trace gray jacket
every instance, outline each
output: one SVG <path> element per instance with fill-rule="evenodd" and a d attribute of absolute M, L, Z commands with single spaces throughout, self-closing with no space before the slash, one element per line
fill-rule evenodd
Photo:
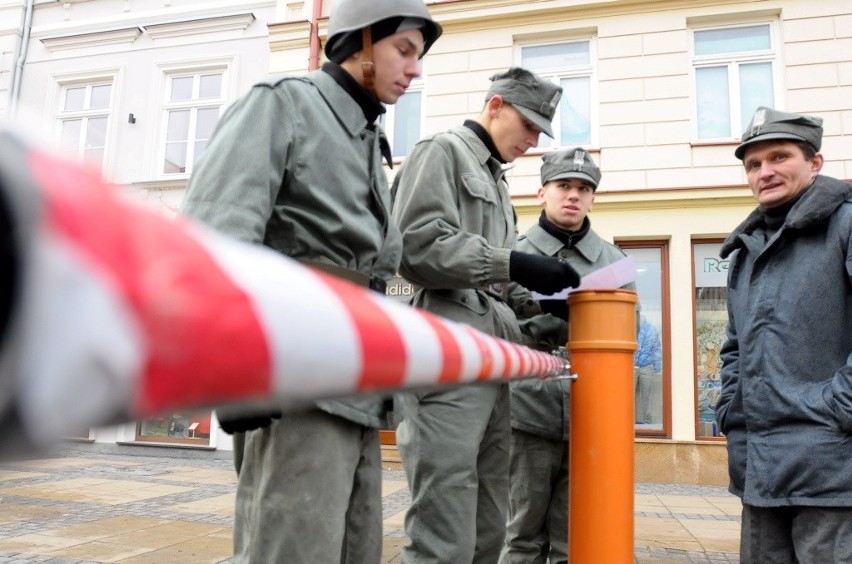
<path fill-rule="evenodd" d="M 795 505 L 852 507 L 852 331 L 852 184 L 819 175 L 790 211 L 782 227 L 767 241 L 763 214 L 757 209 L 725 240 L 720 256 L 731 256 L 729 268 L 727 340 L 722 349 L 721 394 L 716 409 L 716 419 L 728 442 L 730 490 L 748 504 L 763 507 Z"/>
<path fill-rule="evenodd" d="M 473 131 L 464 125 L 419 141 L 402 166 L 393 183 L 393 213 L 402 233 L 405 251 L 400 269 L 402 276 L 420 288 L 413 297 L 412 304 L 449 319 L 468 324 L 486 333 L 514 341 L 520 341 L 520 334 L 514 314 L 501 299 L 503 285 L 509 282 L 509 254 L 515 243 L 517 234 L 513 210 L 503 168 Z"/>
<path fill-rule="evenodd" d="M 511 426 L 515 429 L 553 440 L 568 440 L 570 400 L 570 385 L 568 380 L 522 380 L 511 383 Z M 624 252 L 606 241 L 590 229 L 586 235 L 570 249 L 560 240 L 548 233 L 538 224 L 534 224 L 518 242 L 515 249 L 525 252 L 565 258 L 582 277 L 625 257 Z M 561 333 L 562 345 L 567 339 L 567 329 L 563 328 Z M 629 283 L 624 289 L 635 290 L 635 283 Z M 538 333 L 538 339 L 549 336 Z"/>
<path fill-rule="evenodd" d="M 395 274 L 401 254 L 401 238 L 390 216 L 390 198 L 380 150 L 381 128 L 370 128 L 359 104 L 325 72 L 318 70 L 304 77 L 286 77 L 257 85 L 225 112 L 189 183 L 182 211 L 214 228 L 246 241 L 261 243 L 295 259 L 327 263 L 387 279 Z M 320 402 L 321 408 L 357 423 L 376 427 L 385 425 L 381 399 L 361 396 L 353 399 Z M 238 137 L 241 143 L 229 142 Z"/>

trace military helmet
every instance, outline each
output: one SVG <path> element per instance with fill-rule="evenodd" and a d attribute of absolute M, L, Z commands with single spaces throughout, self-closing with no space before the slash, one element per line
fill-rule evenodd
<path fill-rule="evenodd" d="M 424 55 L 442 33 L 442 26 L 433 20 L 423 0 L 338 0 L 333 8 L 329 19 L 328 36 L 325 47 L 325 54 L 329 55 L 338 41 L 349 33 L 356 31 L 391 18 L 413 18 L 423 20 L 423 25 L 419 28 L 423 34 L 425 43 L 424 50 Z"/>

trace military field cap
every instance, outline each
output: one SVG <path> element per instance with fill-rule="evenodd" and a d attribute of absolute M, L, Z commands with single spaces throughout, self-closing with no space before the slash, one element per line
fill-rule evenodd
<path fill-rule="evenodd" d="M 803 141 L 807 143 L 816 151 L 820 151 L 823 130 L 821 118 L 785 112 L 766 107 L 759 107 L 756 111 L 742 136 L 740 145 L 735 149 L 735 156 L 742 160 L 747 147 L 756 143 L 769 140 L 784 140 Z"/>
<path fill-rule="evenodd" d="M 491 77 L 492 83 L 486 95 L 486 101 L 495 95 L 499 95 L 516 109 L 527 119 L 553 139 L 551 123 L 561 96 L 562 88 L 552 83 L 542 79 L 530 71 L 519 67 L 513 67 L 502 73 L 496 74 Z"/>
<path fill-rule="evenodd" d="M 541 167 L 541 185 L 543 186 L 551 181 L 571 178 L 575 178 L 587 181 L 596 189 L 601 177 L 601 172 L 587 151 L 581 148 L 571 148 L 546 153 L 542 157 L 543 163 Z"/>

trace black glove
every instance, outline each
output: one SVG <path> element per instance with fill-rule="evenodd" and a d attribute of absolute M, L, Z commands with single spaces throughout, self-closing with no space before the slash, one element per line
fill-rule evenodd
<path fill-rule="evenodd" d="M 577 287 L 580 283 L 580 275 L 564 259 L 515 251 L 511 251 L 509 263 L 510 279 L 530 290 L 547 295 L 561 291 L 568 287 Z"/>
<path fill-rule="evenodd" d="M 217 416 L 220 426 L 225 433 L 232 435 L 237 432 L 245 432 L 264 427 L 268 427 L 271 423 L 272 418 L 281 418 L 281 411 L 275 411 L 264 414 L 243 415 L 227 414 L 217 412 Z"/>

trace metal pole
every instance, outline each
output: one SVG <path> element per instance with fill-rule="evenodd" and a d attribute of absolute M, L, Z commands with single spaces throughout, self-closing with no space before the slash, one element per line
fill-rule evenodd
<path fill-rule="evenodd" d="M 568 348 L 571 354 L 572 369 L 578 376 L 571 388 L 571 414 L 569 448 L 569 560 L 575 564 L 605 563 L 610 564 L 632 563 L 634 559 L 634 411 L 633 356 L 636 349 L 636 292 L 624 290 L 588 290 L 575 292 L 569 297 L 570 325 Z"/>

